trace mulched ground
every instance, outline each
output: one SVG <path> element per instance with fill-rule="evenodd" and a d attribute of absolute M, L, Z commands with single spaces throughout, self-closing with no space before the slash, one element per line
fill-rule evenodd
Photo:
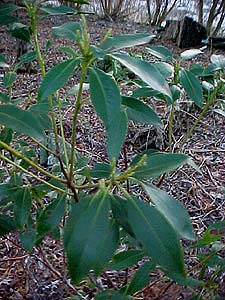
<path fill-rule="evenodd" d="M 75 287 L 71 284 L 66 268 L 66 263 L 61 242 L 54 241 L 48 236 L 42 246 L 29 253 L 24 252 L 16 234 L 11 234 L 0 239 L 0 299 L 21 300 L 19 299 L 39 300 L 64 299 L 69 296 L 78 295 L 78 299 L 93 299 L 96 290 L 112 285 L 119 287 L 126 279 L 127 272 L 105 272 L 96 283 L 90 274 L 91 283 L 82 282 L 81 286 Z M 224 131 L 225 119 L 211 109 L 200 123 L 190 141 L 182 147 L 181 151 L 191 156 L 201 169 L 202 173 L 198 173 L 193 169 L 186 166 L 166 178 L 160 187 L 184 203 L 190 213 L 197 236 L 202 233 L 208 225 L 217 220 L 224 220 L 225 214 L 225 201 L 223 191 L 225 184 L 225 140 Z M 80 121 L 78 127 L 78 149 L 83 153 L 91 156 L 91 164 L 102 161 L 107 161 L 104 143 L 104 129 L 89 103 L 83 106 L 80 115 Z M 185 289 L 164 278 L 160 280 L 160 274 L 151 274 L 151 281 L 148 287 L 141 292 L 138 299 L 161 299 L 165 300 L 188 299 L 189 292 Z M 88 23 L 90 36 L 93 43 L 97 43 L 108 29 L 112 27 L 113 33 L 128 33 L 149 31 L 147 27 L 126 22 L 114 23 L 92 17 L 88 17 Z M 152 128 L 150 126 L 136 125 L 130 123 L 128 136 L 126 144 L 128 161 L 133 154 L 145 149 L 151 141 Z M 24 97 L 35 103 L 36 91 L 40 78 L 40 74 L 19 74 L 13 93 L 15 98 Z M 179 147 L 179 141 L 193 122 L 199 112 L 187 110 L 186 99 L 182 99 L 184 103 L 180 103 L 177 110 L 174 128 L 174 141 Z M 16 54 L 16 42 L 1 30 L 0 53 L 5 55 L 9 62 L 14 63 Z M 40 38 L 42 50 L 46 42 L 50 37 L 50 26 L 59 25 L 64 21 L 55 17 L 46 21 L 40 25 Z M 47 56 L 47 63 L 48 69 L 63 59 L 63 55 L 56 47 L 56 42 L 53 42 Z M 65 133 L 69 141 L 71 133 L 72 108 L 69 106 L 64 109 Z M 159 102 L 156 104 L 150 101 L 149 104 L 154 106 L 166 123 L 168 116 L 168 112 L 164 104 Z M 182 51 L 168 41 L 156 39 L 153 44 L 166 45 L 177 55 Z M 198 57 L 202 64 L 208 64 L 210 55 L 214 50 L 206 49 L 201 57 Z M 220 296 L 225 298 L 225 274 L 220 279 Z M 165 136 L 162 132 L 159 141 L 159 146 L 162 150 L 166 150 L 167 144 Z M 76 76 L 68 82 L 67 87 L 74 85 L 77 81 Z M 121 167 L 124 163 L 123 152 L 119 161 Z M 72 44 L 61 39 L 61 45 Z M 71 97 L 69 100 L 71 104 L 76 100 Z M 144 47 L 139 47 L 139 51 L 144 51 Z M 195 256 L 194 250 L 191 255 Z"/>

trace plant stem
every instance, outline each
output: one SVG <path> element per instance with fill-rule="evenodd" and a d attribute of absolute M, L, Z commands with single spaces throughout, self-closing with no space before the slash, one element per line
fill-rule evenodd
<path fill-rule="evenodd" d="M 62 189 L 50 183 L 43 179 L 31 172 L 27 170 L 18 164 L 11 160 L 5 156 L 0 154 L 0 158 L 4 160 L 18 169 L 19 169 L 25 173 L 31 176 L 37 180 L 47 185 L 52 188 L 56 191 L 62 193 L 66 193 L 65 190 Z M 67 194 L 72 196 L 74 194 L 67 193 Z"/>
<path fill-rule="evenodd" d="M 38 61 L 40 66 L 42 77 L 44 77 L 46 72 L 45 67 L 45 63 L 43 58 L 41 52 L 38 39 L 38 28 L 37 23 L 38 25 L 37 18 L 37 7 L 35 7 L 32 5 L 28 7 L 28 12 L 31 19 L 31 28 L 33 35 L 34 40 L 34 44 Z"/>
<path fill-rule="evenodd" d="M 209 108 L 215 101 L 217 97 L 219 91 L 221 87 L 224 83 L 221 81 L 220 81 L 217 86 L 211 94 L 209 98 L 205 104 L 202 111 L 198 117 L 195 121 L 190 129 L 187 133 L 185 137 L 183 139 L 180 146 L 181 147 L 187 142 L 192 135 L 197 126 L 207 112 Z"/>
<path fill-rule="evenodd" d="M 60 182 L 64 183 L 68 182 L 65 179 L 61 178 L 60 178 L 50 173 L 35 163 L 31 160 L 26 157 L 22 154 L 14 149 L 13 148 L 2 141 L 0 141 L 0 146 L 2 147 L 13 155 L 20 159 L 21 159 L 27 163 L 32 167 L 38 171 L 42 174 L 48 177 L 56 180 Z M 10 160 L 8 161 L 13 163 L 11 164 L 15 163 L 14 162 Z M 2 155 L 1 156 L 2 158 Z"/>
<path fill-rule="evenodd" d="M 83 86 L 87 72 L 89 62 L 84 61 L 82 65 L 80 83 L 74 110 L 72 127 L 71 146 L 70 164 L 69 179 L 71 181 L 72 181 L 74 168 L 75 158 L 76 138 L 77 124 L 77 120 L 80 108 L 81 108 Z"/>
<path fill-rule="evenodd" d="M 175 107 L 174 101 L 171 105 L 171 108 L 169 118 L 169 129 L 168 133 L 169 143 L 169 152 L 172 152 L 172 143 L 173 141 L 172 137 L 173 131 L 173 126 L 174 110 L 174 105 Z"/>

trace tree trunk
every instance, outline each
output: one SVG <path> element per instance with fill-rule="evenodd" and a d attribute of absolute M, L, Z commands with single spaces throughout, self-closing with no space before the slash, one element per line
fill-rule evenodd
<path fill-rule="evenodd" d="M 198 0 L 198 22 L 202 24 L 203 24 L 203 0 Z"/>
<path fill-rule="evenodd" d="M 223 5 L 220 18 L 214 31 L 213 30 L 213 35 L 214 35 L 216 36 L 219 32 L 222 26 L 223 22 L 225 18 L 225 2 L 223 2 Z"/>
<path fill-rule="evenodd" d="M 150 25 L 152 21 L 151 8 L 150 10 L 151 1 L 150 0 L 146 0 L 147 7 L 148 17 L 149 23 Z"/>
<path fill-rule="evenodd" d="M 213 0 L 213 3 L 211 7 L 207 23 L 206 27 L 208 35 L 210 34 L 211 28 L 217 12 L 217 9 L 216 9 L 219 2 L 219 0 Z"/>

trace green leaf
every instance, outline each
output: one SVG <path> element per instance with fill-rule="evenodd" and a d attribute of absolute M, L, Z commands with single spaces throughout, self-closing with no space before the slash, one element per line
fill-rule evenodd
<path fill-rule="evenodd" d="M 155 62 L 154 65 L 159 71 L 165 79 L 169 79 L 168 78 L 173 76 L 174 72 L 174 67 L 169 64 L 165 62 Z"/>
<path fill-rule="evenodd" d="M 50 120 L 49 113 L 50 111 L 48 103 L 43 102 L 41 103 L 37 103 L 30 106 L 29 110 L 38 120 L 41 125 L 42 123 L 42 127 L 45 129 L 51 129 L 52 127 L 51 118 Z"/>
<path fill-rule="evenodd" d="M 75 58 L 79 55 L 70 47 L 62 46 L 59 46 L 60 51 L 64 52 L 65 53 L 74 58 Z"/>
<path fill-rule="evenodd" d="M 171 95 L 172 93 L 172 98 L 173 102 L 174 102 L 180 98 L 181 94 L 181 90 L 178 86 L 174 85 L 172 85 L 171 87 L 170 85 Z"/>
<path fill-rule="evenodd" d="M 90 48 L 91 51 L 95 58 L 100 59 L 98 60 L 102 60 L 104 59 L 107 52 L 108 51 L 105 51 L 101 48 L 95 45 L 91 45 Z"/>
<path fill-rule="evenodd" d="M 193 73 L 187 70 L 181 70 L 179 73 L 179 79 L 187 94 L 194 102 L 197 106 L 201 107 L 203 102 L 203 92 L 201 84 L 199 80 L 195 77 Z"/>
<path fill-rule="evenodd" d="M 198 55 L 204 53 L 199 49 L 188 49 L 190 50 L 183 51 L 180 55 L 182 60 L 188 60 L 193 58 Z"/>
<path fill-rule="evenodd" d="M 112 168 L 110 164 L 102 163 L 96 163 L 96 164 L 93 169 L 92 168 L 89 172 L 89 175 L 93 178 L 109 178 L 111 174 L 112 170 Z"/>
<path fill-rule="evenodd" d="M 118 196 L 114 195 L 111 195 L 110 197 L 112 213 L 113 213 L 113 216 L 116 221 L 127 233 L 133 237 L 134 237 L 134 235 L 130 225 L 128 222 L 127 201 L 127 200 Z"/>
<path fill-rule="evenodd" d="M 145 152 L 143 153 L 147 155 L 146 164 L 138 169 L 132 176 L 139 179 L 148 178 L 156 178 L 165 173 L 168 173 L 175 170 L 179 167 L 188 162 L 190 157 L 186 156 L 188 155 L 175 153 L 176 154 L 170 153 L 160 153 Z M 135 163 L 141 159 L 142 155 L 138 155 L 138 159 L 134 158 L 135 159 Z M 132 166 L 134 163 L 133 161 Z"/>
<path fill-rule="evenodd" d="M 90 68 L 90 73 L 89 78 L 91 99 L 95 109 L 101 119 L 106 127 L 109 127 L 111 122 L 114 118 L 114 116 L 121 112 L 121 98 L 119 89 L 116 83 L 111 76 L 107 74 L 101 70 L 96 68 Z"/>
<path fill-rule="evenodd" d="M 10 67 L 8 63 L 7 62 L 7 61 L 4 56 L 0 54 L 0 68 L 9 68 Z"/>
<path fill-rule="evenodd" d="M 190 218 L 186 209 L 181 202 L 178 201 L 161 190 L 151 185 L 146 184 L 142 184 L 144 189 L 151 199 L 151 200 L 155 205 L 155 206 L 167 220 L 171 225 L 176 232 L 183 238 L 190 240 L 195 240 L 195 236 L 193 230 L 193 229 Z"/>
<path fill-rule="evenodd" d="M 171 93 L 168 85 L 166 81 L 156 67 L 152 64 L 148 62 L 138 58 L 130 57 L 129 55 L 119 54 L 113 54 L 112 57 L 119 61 L 122 64 L 138 76 L 153 89 L 158 91 L 166 95 L 170 98 L 171 98 Z"/>
<path fill-rule="evenodd" d="M 14 72 L 9 72 L 7 73 L 6 73 L 3 79 L 3 83 L 6 88 L 7 88 L 13 85 L 13 84 L 16 80 L 17 74 Z"/>
<path fill-rule="evenodd" d="M 128 250 L 126 251 L 122 251 L 116 254 L 113 258 L 112 263 L 111 263 L 107 266 L 112 270 L 122 270 L 134 265 L 135 264 L 136 264 L 147 254 L 142 250 Z"/>
<path fill-rule="evenodd" d="M 44 134 L 43 129 L 38 121 L 34 115 L 29 111 L 22 110 L 21 108 L 11 105 L 6 105 L 0 105 L 0 119 L 1 125 L 3 125 L 14 130 L 15 131 L 19 133 L 28 135 L 29 136 L 38 138 L 42 139 L 44 138 Z"/>
<path fill-rule="evenodd" d="M 151 54 L 156 57 L 162 59 L 160 60 L 172 62 L 173 56 L 171 51 L 167 48 L 163 46 L 149 46 L 151 47 L 147 47 L 146 50 Z"/>
<path fill-rule="evenodd" d="M 58 226 L 65 212 L 65 206 L 66 204 L 65 195 L 62 195 L 55 199 L 48 205 L 47 205 L 37 218 L 37 229 L 38 239 L 43 237 L 46 234 L 50 232 Z"/>
<path fill-rule="evenodd" d="M 38 94 L 39 99 L 43 100 L 64 86 L 64 85 L 69 79 L 73 74 L 80 61 L 79 59 L 68 59 L 70 60 L 66 60 L 50 69 L 45 76 L 40 86 Z"/>
<path fill-rule="evenodd" d="M 5 25 L 11 24 L 18 21 L 19 20 L 15 17 L 7 15 L 1 16 L 0 14 L 0 26 Z"/>
<path fill-rule="evenodd" d="M 19 6 L 9 3 L 7 4 L 1 3 L 0 6 L 0 14 L 1 18 L 3 16 L 12 14 L 14 12 L 19 9 Z"/>
<path fill-rule="evenodd" d="M 11 142 L 13 137 L 13 133 L 12 129 L 5 127 L 1 130 L 0 131 L 0 140 L 9 145 Z M 1 150 L 1 146 L 0 148 Z"/>
<path fill-rule="evenodd" d="M 96 68 L 90 68 L 90 74 L 89 78 L 90 86 L 90 91 L 91 99 L 96 111 L 103 122 L 105 126 L 107 134 L 107 148 L 110 159 L 115 158 L 119 155 L 120 150 L 125 138 L 127 130 L 127 117 L 125 113 L 121 111 L 121 98 L 119 89 L 112 77 L 100 70 Z"/>
<path fill-rule="evenodd" d="M 31 194 L 30 193 L 28 189 L 29 188 L 20 188 L 13 194 L 12 198 L 14 202 L 14 210 L 13 208 L 14 214 L 14 218 L 17 225 L 17 226 L 21 228 L 27 221 L 29 216 L 32 204 Z"/>
<path fill-rule="evenodd" d="M 143 245 L 149 255 L 155 263 L 160 265 L 169 275 L 172 278 L 176 276 L 176 278 L 184 278 L 185 274 L 183 254 L 179 241 L 177 234 L 173 228 L 170 224 L 165 218 L 157 209 L 142 201 L 138 199 L 132 198 L 130 197 L 127 204 L 128 208 L 128 219 L 131 226 L 135 235 L 137 240 Z"/>
<path fill-rule="evenodd" d="M 171 98 L 165 95 L 160 92 L 148 87 L 143 87 L 136 89 L 132 94 L 133 97 L 153 97 L 161 100 L 166 101 L 167 105 L 171 104 L 172 103 Z"/>
<path fill-rule="evenodd" d="M 143 102 L 133 97 L 122 96 L 122 104 L 126 107 L 126 111 L 129 119 L 133 120 L 133 121 L 151 125 L 162 125 L 162 122 L 156 113 L 147 105 Z"/>
<path fill-rule="evenodd" d="M 25 25 L 21 23 L 13 23 L 13 24 L 9 31 L 13 37 L 17 38 L 24 41 L 28 43 L 30 43 L 30 32 L 29 28 Z"/>
<path fill-rule="evenodd" d="M 10 97 L 5 93 L 0 93 L 0 101 L 4 103 L 9 103 L 10 101 Z"/>
<path fill-rule="evenodd" d="M 126 137 L 127 131 L 127 125 L 128 121 L 126 113 L 122 111 L 117 115 L 115 115 L 110 124 L 110 126 L 106 127 L 107 135 L 107 150 L 110 160 L 112 160 L 115 158 L 117 158 L 120 152 L 122 146 Z"/>
<path fill-rule="evenodd" d="M 63 5 L 57 6 L 52 5 L 48 5 L 40 8 L 40 10 L 48 14 L 49 15 L 64 15 L 73 14 L 77 14 L 78 10 L 72 7 L 67 6 Z"/>
<path fill-rule="evenodd" d="M 125 293 L 129 295 L 133 294 L 138 291 L 142 290 L 145 286 L 149 284 L 150 278 L 149 273 L 153 271 L 155 268 L 155 264 L 151 262 L 147 262 L 139 268 L 136 272 L 129 285 L 127 288 Z"/>
<path fill-rule="evenodd" d="M 52 27 L 52 33 L 55 38 L 67 38 L 71 40 L 72 41 L 76 41 L 77 39 L 77 31 L 80 31 L 81 33 L 81 27 L 80 23 L 76 22 L 67 22 L 60 26 L 56 27 Z"/>
<path fill-rule="evenodd" d="M 122 292 L 113 290 L 107 290 L 99 292 L 95 295 L 95 300 L 132 300 L 133 298 L 129 296 L 124 295 Z"/>
<path fill-rule="evenodd" d="M 221 54 L 219 55 L 213 54 L 210 58 L 211 62 L 219 68 L 223 69 L 225 66 L 225 56 Z"/>
<path fill-rule="evenodd" d="M 19 7 L 13 4 L 0 4 L 0 26 L 5 25 L 7 25 L 16 21 L 18 19 L 15 17 L 9 15 L 16 11 Z"/>
<path fill-rule="evenodd" d="M 28 52 L 19 57 L 19 61 L 16 65 L 14 69 L 15 71 L 19 69 L 23 64 L 29 63 L 36 59 L 36 51 L 32 51 Z"/>
<path fill-rule="evenodd" d="M 219 221 L 209 225 L 209 226 L 205 232 L 203 234 L 202 238 L 200 238 L 194 246 L 194 247 L 198 248 L 203 247 L 207 245 L 209 245 L 215 242 L 220 239 L 221 239 L 221 237 L 225 236 L 225 221 Z"/>
<path fill-rule="evenodd" d="M 138 33 L 136 34 L 126 34 L 118 35 L 111 37 L 108 38 L 101 46 L 102 49 L 104 50 L 111 51 L 115 51 L 124 48 L 132 47 L 148 43 L 156 36 L 154 35 L 150 35 L 146 33 Z"/>
<path fill-rule="evenodd" d="M 27 223 L 25 226 L 25 230 L 24 230 L 20 233 L 20 237 L 23 248 L 27 251 L 31 251 L 35 244 L 36 232 L 35 224 L 34 223 L 31 217 L 29 215 Z"/>
<path fill-rule="evenodd" d="M 11 232 L 15 231 L 17 228 L 15 222 L 13 218 L 8 216 L 9 215 L 0 215 L 0 237 L 3 236 L 8 233 Z"/>
<path fill-rule="evenodd" d="M 86 196 L 73 206 L 64 229 L 64 243 L 66 252 L 68 259 L 68 265 L 71 276 L 74 283 L 79 283 L 88 274 L 90 270 L 94 270 L 95 274 L 99 275 L 102 270 L 112 256 L 116 248 L 118 240 L 118 233 L 116 223 L 111 222 L 109 216 L 110 213 L 109 198 L 106 191 L 102 191 L 90 197 Z"/>

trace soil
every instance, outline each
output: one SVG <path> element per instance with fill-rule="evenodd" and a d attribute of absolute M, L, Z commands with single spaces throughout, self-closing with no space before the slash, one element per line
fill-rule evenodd
<path fill-rule="evenodd" d="M 27 253 L 22 248 L 17 234 L 10 234 L 0 239 L 0 299 L 6 300 L 58 300 L 77 295 L 77 298 L 70 299 L 94 299 L 95 292 L 103 288 L 114 286 L 118 289 L 131 275 L 134 269 L 118 272 L 105 271 L 96 283 L 90 274 L 91 284 L 85 281 L 79 286 L 73 286 L 66 270 L 66 260 L 64 255 L 61 241 L 56 241 L 47 236 L 43 245 Z M 224 220 L 225 216 L 225 201 L 223 191 L 225 184 L 225 142 L 224 129 L 225 121 L 224 117 L 213 110 L 221 105 L 217 101 L 199 124 L 192 137 L 179 151 L 188 154 L 201 169 L 201 174 L 188 165 L 170 175 L 166 176 L 160 187 L 181 201 L 187 208 L 192 220 L 197 237 L 201 235 L 208 225 L 215 221 Z M 104 128 L 88 102 L 81 110 L 78 128 L 78 138 L 77 145 L 80 152 L 91 157 L 90 165 L 107 160 L 104 142 Z M 187 299 L 192 294 L 189 290 L 180 286 L 158 273 L 152 273 L 150 277 L 149 286 L 136 295 L 137 299 L 160 299 L 164 300 Z M 109 28 L 112 28 L 113 34 L 124 33 L 147 32 L 151 33 L 148 27 L 138 24 L 123 22 L 109 22 L 90 15 L 87 20 L 91 40 L 94 44 L 100 41 Z M 176 109 L 176 116 L 174 124 L 174 142 L 176 146 L 174 150 L 178 150 L 180 141 L 199 113 L 184 96 Z M 130 123 L 126 145 L 128 162 L 133 155 L 148 147 L 151 142 L 152 127 Z M 18 98 L 22 97 L 26 99 L 25 106 L 36 102 L 37 87 L 41 79 L 40 72 L 35 73 L 19 73 L 12 96 Z M 4 54 L 8 62 L 14 65 L 16 56 L 16 41 L 9 36 L 6 32 L 0 29 L 0 54 Z M 163 120 L 165 125 L 157 146 L 160 150 L 167 151 L 167 140 L 165 135 L 167 131 L 168 111 L 164 103 L 149 101 L 149 105 L 153 105 Z M 50 27 L 63 24 L 64 18 L 53 17 L 40 24 L 39 37 L 42 50 L 45 49 L 46 41 L 51 38 Z M 53 41 L 47 53 L 46 60 L 48 69 L 64 59 L 66 55 L 61 52 L 57 46 L 60 41 Z M 65 107 L 63 114 L 65 134 L 69 142 L 71 136 L 72 106 L 75 99 L 71 96 L 68 100 L 71 105 Z M 225 54 L 213 49 L 205 49 L 202 55 L 190 62 L 186 62 L 185 67 L 197 61 L 204 65 L 208 64 L 212 53 Z M 185 51 L 179 49 L 172 43 L 156 37 L 152 42 L 153 45 L 165 45 L 178 57 L 180 52 Z M 219 277 L 218 288 L 218 299 L 225 299 L 225 273 Z M 78 73 L 68 83 L 61 92 L 64 96 L 67 89 L 77 83 Z M 131 50 L 142 55 L 148 55 L 143 46 Z M 187 267 L 190 268 L 198 262 L 197 258 L 187 259 Z M 61 38 L 60 45 L 69 45 L 76 49 L 71 43 Z M 118 163 L 123 167 L 124 158 L 122 153 Z M 195 250 L 189 250 L 189 254 L 195 257 Z M 224 258 L 224 250 L 219 254 Z M 224 99 L 225 95 L 220 96 Z M 207 299 L 211 299 L 209 295 Z"/>

